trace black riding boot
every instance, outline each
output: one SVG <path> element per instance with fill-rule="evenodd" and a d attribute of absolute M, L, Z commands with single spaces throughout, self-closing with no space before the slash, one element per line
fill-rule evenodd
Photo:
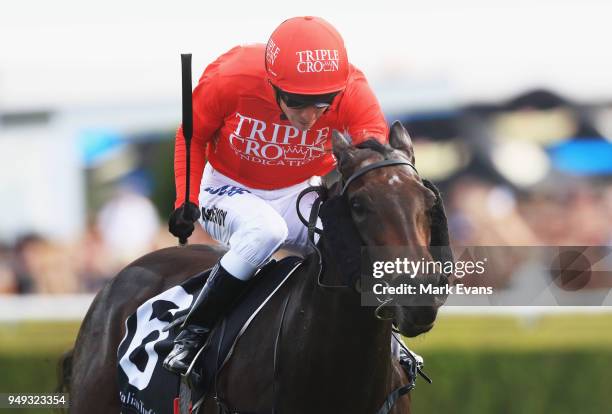
<path fill-rule="evenodd" d="M 193 305 L 181 327 L 181 331 L 174 340 L 174 347 L 163 362 L 163 366 L 170 371 L 181 374 L 186 373 L 193 359 L 199 350 L 204 344 L 208 335 L 218 320 L 230 310 L 233 303 L 242 292 L 247 283 L 236 278 L 226 271 L 221 265 L 217 264 L 213 269 L 199 295 Z"/>

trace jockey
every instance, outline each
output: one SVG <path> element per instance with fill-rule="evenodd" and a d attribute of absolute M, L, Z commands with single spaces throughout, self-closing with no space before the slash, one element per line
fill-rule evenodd
<path fill-rule="evenodd" d="M 182 128 L 177 130 L 175 148 L 175 177 L 177 200 L 169 221 L 170 233 L 180 238 L 190 237 L 197 219 L 211 237 L 230 248 L 212 271 L 183 324 L 170 353 L 164 362 L 165 368 L 178 373 L 185 372 L 217 320 L 223 316 L 251 278 L 279 247 L 300 252 L 307 252 L 307 229 L 298 219 L 295 206 L 298 194 L 307 187 L 310 177 L 327 175 L 336 165 L 331 150 L 331 136 L 333 128 L 348 133 L 355 144 L 371 138 L 387 143 L 388 127 L 381 109 L 362 72 L 349 63 L 343 40 L 334 27 L 322 18 L 307 16 L 287 19 L 272 33 L 267 45 L 257 44 L 234 47 L 206 68 L 193 93 L 193 130 L 189 198 L 185 203 L 186 154 Z M 315 196 L 304 198 L 303 214 L 307 218 Z"/>

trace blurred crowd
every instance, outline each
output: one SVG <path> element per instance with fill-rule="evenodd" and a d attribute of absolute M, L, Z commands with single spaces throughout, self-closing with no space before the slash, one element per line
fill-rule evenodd
<path fill-rule="evenodd" d="M 445 200 L 449 214 L 450 231 L 453 243 L 464 246 L 589 246 L 612 245 L 612 184 L 595 185 L 587 181 L 550 192 L 546 191 L 518 194 L 506 187 L 492 184 L 473 178 L 458 180 L 449 190 Z"/>
<path fill-rule="evenodd" d="M 536 91 L 496 106 L 472 105 L 457 113 L 432 114 L 402 119 L 415 143 L 416 163 L 422 175 L 435 181 L 441 189 L 446 206 L 452 243 L 458 246 L 612 246 L 612 143 L 609 137 L 612 131 L 612 106 L 602 105 L 603 109 L 576 106 L 549 92 Z M 165 183 L 168 191 L 154 203 L 146 191 L 134 191 L 134 187 L 117 185 L 108 193 L 101 191 L 94 180 L 88 184 L 88 191 L 103 201 L 98 204 L 90 203 L 90 221 L 78 239 L 68 242 L 49 239 L 34 231 L 20 236 L 11 244 L 0 244 L 0 294 L 62 294 L 96 292 L 125 266 L 140 256 L 157 249 L 177 245 L 177 240 L 168 233 L 164 208 L 171 205 L 172 180 Z M 170 173 L 171 165 L 164 165 L 151 181 L 159 187 Z M 213 243 L 197 225 L 196 230 L 189 243 Z M 160 165 L 160 160 L 146 156 L 156 151 L 140 149 L 134 151 L 144 156 L 141 164 Z M 164 162 L 171 163 L 167 148 L 159 151 Z M 595 128 L 591 114 L 601 115 L 599 128 Z M 150 143 L 151 149 L 162 144 Z"/>
<path fill-rule="evenodd" d="M 165 247 L 175 246 L 177 242 L 168 231 L 152 202 L 143 195 L 122 191 L 103 206 L 84 232 L 78 239 L 71 242 L 58 242 L 34 233 L 24 234 L 12 245 L 0 245 L 0 294 L 63 294 L 96 292 L 130 262 L 147 253 Z M 211 239 L 197 228 L 195 233 L 190 239 L 190 243 L 213 243 Z"/>
<path fill-rule="evenodd" d="M 585 246 L 612 245 L 612 184 L 598 186 L 587 183 L 548 194 L 542 192 L 520 195 L 505 187 L 491 184 L 473 177 L 468 177 L 457 181 L 445 191 L 445 201 L 453 243 L 463 246 L 500 246 L 504 245 L 525 246 L 538 246 L 572 245 Z M 124 266 L 147 252 L 176 245 L 177 241 L 167 230 L 164 220 L 160 220 L 152 204 L 146 198 L 130 194 L 127 199 L 115 200 L 105 206 L 80 238 L 71 243 L 58 243 L 33 233 L 20 237 L 14 245 L 0 245 L 0 293 L 33 293 L 56 294 L 96 292 Z M 198 226 L 189 243 L 212 243 L 211 239 Z M 134 208 L 138 208 L 139 214 L 133 215 Z"/>

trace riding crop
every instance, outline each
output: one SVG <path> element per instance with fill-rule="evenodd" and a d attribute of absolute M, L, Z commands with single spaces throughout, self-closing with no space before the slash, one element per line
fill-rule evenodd
<path fill-rule="evenodd" d="M 185 144 L 186 156 L 186 174 L 185 178 L 186 182 L 183 215 L 184 220 L 189 220 L 186 216 L 187 204 L 189 202 L 190 182 L 190 147 L 193 130 L 192 94 L 192 87 L 191 54 L 181 54 L 182 82 L 182 125 Z M 179 240 L 179 246 L 185 246 L 189 239 L 181 237 Z"/>

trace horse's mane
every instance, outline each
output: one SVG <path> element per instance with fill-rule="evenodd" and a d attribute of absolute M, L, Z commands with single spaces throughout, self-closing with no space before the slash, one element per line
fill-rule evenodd
<path fill-rule="evenodd" d="M 363 149 L 369 149 L 383 155 L 386 160 L 392 151 L 389 147 L 381 143 L 374 138 L 370 138 L 356 145 L 356 148 Z"/>

